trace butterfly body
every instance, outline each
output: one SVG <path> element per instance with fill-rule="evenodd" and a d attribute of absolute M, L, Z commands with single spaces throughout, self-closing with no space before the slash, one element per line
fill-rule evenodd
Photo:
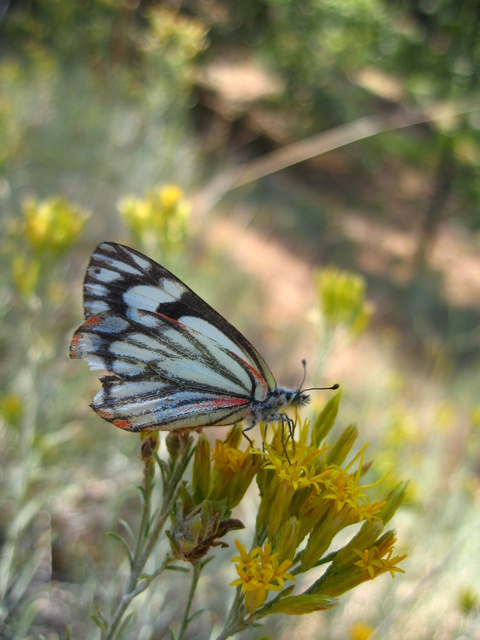
<path fill-rule="evenodd" d="M 105 370 L 110 374 L 101 378 L 102 388 L 90 406 L 102 417 L 116 426 L 129 431 L 171 430 L 235 424 L 244 420 L 250 421 L 247 430 L 257 423 L 287 419 L 284 409 L 308 403 L 308 395 L 297 390 L 279 388 L 267 364 L 246 338 L 226 320 L 182 282 L 162 266 L 133 249 L 114 243 L 101 243 L 92 255 L 84 280 L 84 299 L 85 321 L 73 336 L 70 352 L 71 357 L 86 360 L 92 369 Z"/>

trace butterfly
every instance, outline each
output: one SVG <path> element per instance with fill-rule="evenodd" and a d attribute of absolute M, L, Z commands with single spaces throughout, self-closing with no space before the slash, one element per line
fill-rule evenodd
<path fill-rule="evenodd" d="M 241 333 L 186 285 L 168 270 L 134 249 L 111 242 L 103 242 L 94 250 L 84 279 L 84 302 L 85 322 L 74 332 L 70 349 L 70 357 L 87 361 L 91 369 L 108 371 L 108 375 L 101 378 L 102 387 L 90 405 L 104 419 L 122 429 L 133 432 L 157 430 L 164 431 L 225 425 L 248 421 L 247 431 L 259 422 L 290 421 L 284 409 L 306 404 L 310 398 L 304 391 L 278 387 L 274 377 L 261 355 Z"/>

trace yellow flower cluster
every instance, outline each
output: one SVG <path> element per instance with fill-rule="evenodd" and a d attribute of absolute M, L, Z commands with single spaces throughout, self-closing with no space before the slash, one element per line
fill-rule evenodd
<path fill-rule="evenodd" d="M 262 548 L 258 546 L 248 553 L 243 545 L 236 540 L 235 542 L 240 554 L 231 560 L 237 563 L 236 568 L 239 578 L 231 583 L 231 586 L 241 585 L 245 598 L 245 607 L 248 612 L 256 611 L 265 601 L 269 591 L 282 591 L 285 580 L 295 581 L 294 576 L 286 571 L 293 564 L 288 559 L 279 564 L 279 553 L 271 553 L 271 544 L 266 540 Z"/>
<path fill-rule="evenodd" d="M 400 485 L 383 501 L 370 501 L 366 492 L 371 486 L 360 482 L 370 465 L 364 463 L 365 446 L 349 463 L 345 462 L 357 436 L 356 427 L 348 427 L 331 446 L 323 441 L 334 422 L 341 394 L 337 394 L 327 405 L 312 429 L 308 421 L 296 426 L 295 437 L 285 438 L 281 425 L 277 426 L 271 441 L 263 440 L 263 449 L 253 451 L 263 463 L 256 473 L 261 499 L 257 515 L 255 545 L 250 553 L 237 541 L 241 556 L 233 559 L 239 576 L 233 584 L 242 586 L 246 611 L 259 617 L 272 613 L 300 614 L 333 606 L 338 595 L 368 579 L 372 579 L 383 573 L 401 571 L 396 565 L 406 556 L 393 556 L 394 532 L 381 533 L 404 496 L 406 485 Z M 304 573 L 319 565 L 329 563 L 324 575 L 302 594 L 290 596 L 293 586 L 284 588 L 284 581 L 299 573 Z M 363 526 L 347 545 L 335 554 L 327 555 L 333 539 L 345 527 L 363 522 Z M 267 602 L 269 591 L 278 591 L 279 595 L 274 600 Z"/>
<path fill-rule="evenodd" d="M 366 300 L 366 281 L 362 276 L 330 267 L 316 272 L 316 278 L 317 293 L 322 309 L 322 314 L 328 327 L 332 330 L 340 325 L 346 326 L 353 335 L 359 335 L 367 326 L 372 314 L 372 307 Z"/>
<path fill-rule="evenodd" d="M 12 276 L 16 289 L 22 297 L 27 299 L 35 293 L 42 280 L 41 275 L 58 261 L 79 239 L 90 213 L 86 210 L 60 196 L 56 196 L 40 202 L 32 198 L 23 203 L 23 222 L 16 229 L 16 241 L 20 243 L 20 248 L 12 256 Z"/>
<path fill-rule="evenodd" d="M 238 605 L 250 621 L 276 612 L 294 616 L 335 606 L 339 595 L 363 582 L 387 572 L 394 576 L 404 555 L 394 556 L 395 532 L 383 530 L 405 495 L 406 485 L 401 483 L 382 501 L 368 499 L 368 491 L 373 486 L 361 482 L 371 465 L 364 461 L 366 445 L 348 461 L 350 453 L 358 434 L 354 426 L 347 427 L 333 443 L 324 442 L 336 419 L 340 398 L 338 392 L 326 405 L 311 427 L 309 420 L 296 425 L 294 433 L 285 434 L 281 423 L 274 429 L 272 438 L 266 439 L 264 424 L 260 426 L 263 440 L 261 449 L 245 446 L 240 425 L 235 426 L 225 440 L 217 440 L 213 448 L 205 435 L 200 436 L 194 454 L 192 484 L 191 489 L 184 488 L 175 510 L 169 535 L 174 556 L 196 563 L 212 546 L 225 545 L 220 539 L 227 531 L 243 528 L 242 522 L 230 518 L 231 510 L 238 505 L 255 476 L 260 492 L 254 539 L 251 552 L 236 539 L 239 555 L 233 558 L 238 576 L 231 586 L 237 586 Z M 324 573 L 303 593 L 293 594 L 295 577 L 321 565 L 326 567 Z M 346 545 L 333 553 L 328 552 L 336 535 L 348 526 L 361 523 L 361 527 Z M 174 435 L 168 437 L 170 455 L 175 455 Z"/>
<path fill-rule="evenodd" d="M 153 252 L 159 244 L 164 252 L 181 247 L 186 235 L 190 208 L 184 197 L 183 191 L 177 185 L 165 185 L 148 192 L 145 198 L 141 199 L 133 196 L 129 196 L 121 200 L 118 204 L 118 208 L 123 221 L 136 239 L 148 249 Z"/>
<path fill-rule="evenodd" d="M 211 500 L 226 500 L 228 507 L 232 509 L 239 504 L 252 481 L 260 466 L 261 462 L 248 445 L 244 451 L 239 446 L 245 441 L 242 435 L 241 426 L 236 426 L 230 433 L 226 441 L 217 440 L 212 453 L 208 439 L 204 436 L 200 437 L 195 454 L 194 467 L 194 480 L 193 484 L 195 489 L 202 487 L 202 497 Z"/>
<path fill-rule="evenodd" d="M 25 222 L 25 235 L 31 249 L 36 254 L 43 254 L 47 253 L 55 255 L 62 254 L 72 246 L 78 239 L 85 223 L 90 214 L 85 210 L 69 202 L 65 198 L 57 196 L 44 201 L 40 201 L 33 199 L 26 201 L 23 206 Z"/>
<path fill-rule="evenodd" d="M 156 51 L 167 57 L 170 63 L 180 67 L 187 61 L 192 59 L 207 46 L 207 29 L 201 21 L 164 7 L 158 7 L 150 13 L 150 37 L 146 39 L 145 47 L 152 51 Z"/>

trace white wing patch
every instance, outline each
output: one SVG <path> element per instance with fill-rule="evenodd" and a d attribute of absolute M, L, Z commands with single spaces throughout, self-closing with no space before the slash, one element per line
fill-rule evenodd
<path fill-rule="evenodd" d="M 139 309 L 149 311 L 156 311 L 160 304 L 178 301 L 185 292 L 185 290 L 171 282 L 166 281 L 162 283 L 162 288 L 145 285 L 139 285 L 131 288 L 123 294 L 123 299 L 124 303 L 133 309 Z"/>
<path fill-rule="evenodd" d="M 143 272 L 140 270 L 125 262 L 113 259 L 106 259 L 105 261 L 113 268 L 117 269 L 121 273 L 133 275 L 139 277 L 143 276 Z"/>
<path fill-rule="evenodd" d="M 121 278 L 121 274 L 117 271 L 115 271 L 105 268 L 99 268 L 93 269 L 93 268 L 89 270 L 94 273 L 89 274 L 91 278 L 104 283 L 110 283 Z"/>
<path fill-rule="evenodd" d="M 131 254 L 132 257 L 135 262 L 142 271 L 147 272 L 150 270 L 150 262 L 146 259 L 141 257 L 137 254 Z"/>
<path fill-rule="evenodd" d="M 101 284 L 95 283 L 90 283 L 87 285 L 85 285 L 85 289 L 88 294 L 100 298 L 106 296 L 108 292 L 107 286 Z"/>
<path fill-rule="evenodd" d="M 221 331 L 204 319 L 192 316 L 182 316 L 179 321 L 186 326 L 216 342 L 224 348 L 234 353 L 253 366 L 256 364 L 251 359 L 240 347 Z"/>
<path fill-rule="evenodd" d="M 93 301 L 85 301 L 84 304 L 85 315 L 88 317 L 96 315 L 109 310 L 109 304 L 102 300 L 95 300 Z"/>

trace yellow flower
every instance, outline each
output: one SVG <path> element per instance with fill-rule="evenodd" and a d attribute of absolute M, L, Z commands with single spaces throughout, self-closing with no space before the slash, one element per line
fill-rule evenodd
<path fill-rule="evenodd" d="M 249 448 L 245 451 L 236 448 L 231 446 L 228 441 L 224 442 L 217 440 L 215 443 L 215 449 L 212 458 L 215 461 L 217 469 L 229 470 L 233 473 L 237 473 L 241 469 L 249 455 L 251 455 Z"/>
<path fill-rule="evenodd" d="M 238 448 L 239 443 L 239 433 L 241 436 L 241 428 L 237 427 L 224 442 L 217 439 L 212 457 L 214 462 L 211 481 L 211 487 L 208 497 L 212 500 L 219 500 L 226 499 L 230 509 L 234 508 L 241 500 L 252 481 L 259 467 L 259 462 L 252 452 L 249 445 L 245 451 Z"/>
<path fill-rule="evenodd" d="M 54 197 L 41 202 L 34 199 L 27 200 L 23 206 L 25 221 L 25 235 L 30 246 L 35 253 L 42 253 L 47 252 L 55 254 L 60 254 L 64 252 L 77 241 L 77 240 L 90 213 L 76 205 L 72 204 L 62 197 Z"/>
<path fill-rule="evenodd" d="M 360 473 L 346 473 L 344 469 L 330 468 L 330 476 L 323 478 L 323 483 L 325 490 L 323 497 L 332 502 L 333 510 L 337 512 L 347 509 L 351 510 L 354 520 L 359 522 L 365 519 L 369 519 L 381 510 L 384 504 L 377 501 L 370 502 L 362 487 L 359 483 Z"/>
<path fill-rule="evenodd" d="M 400 562 L 407 557 L 407 553 L 400 556 L 392 557 L 393 551 L 393 545 L 396 540 L 392 539 L 386 549 L 382 549 L 382 545 L 377 546 L 361 551 L 354 548 L 354 552 L 361 558 L 353 564 L 363 570 L 367 572 L 372 580 L 382 573 L 389 572 L 393 578 L 395 572 L 404 573 L 404 570 L 396 566 Z"/>
<path fill-rule="evenodd" d="M 332 328 L 342 325 L 346 326 L 353 335 L 358 335 L 365 329 L 373 313 L 372 307 L 366 300 L 366 280 L 358 274 L 338 270 L 331 267 L 316 273 L 317 294 L 321 303 L 323 315 L 327 324 Z"/>
<path fill-rule="evenodd" d="M 157 187 L 149 191 L 143 199 L 131 196 L 122 199 L 118 204 L 120 214 L 130 231 L 140 242 L 149 246 L 152 252 L 159 242 L 163 251 L 180 247 L 186 235 L 188 219 L 190 208 L 180 187 L 173 185 L 167 185 L 162 187 Z"/>
<path fill-rule="evenodd" d="M 362 623 L 356 623 L 351 627 L 350 632 L 350 636 L 351 640 L 367 640 L 374 634 L 374 629 L 370 626 L 366 624 Z"/>
<path fill-rule="evenodd" d="M 287 445 L 282 444 L 281 430 L 283 426 L 279 425 L 271 445 L 264 440 L 264 451 L 256 451 L 255 453 L 264 456 L 267 462 L 263 465 L 263 469 L 273 469 L 279 481 L 284 481 L 295 491 L 302 488 L 313 487 L 317 490 L 319 489 L 319 481 L 329 474 L 328 470 L 317 474 L 317 468 L 328 448 L 324 442 L 320 449 L 313 445 L 307 445 L 307 438 L 309 434 L 310 421 L 306 420 L 300 427 L 298 431 L 299 439 L 294 442 L 290 439 Z"/>
<path fill-rule="evenodd" d="M 166 185 L 160 189 L 159 194 L 162 206 L 167 210 L 172 210 L 179 202 L 183 200 L 184 196 L 183 190 L 179 186 L 175 185 Z"/>
<path fill-rule="evenodd" d="M 22 398 L 16 394 L 11 393 L 0 396 L 0 416 L 6 421 L 14 426 L 18 426 L 23 410 Z"/>
<path fill-rule="evenodd" d="M 35 292 L 37 285 L 41 264 L 39 259 L 28 260 L 25 256 L 26 255 L 18 254 L 13 257 L 12 264 L 12 275 L 15 286 L 20 295 L 27 299 Z"/>
<path fill-rule="evenodd" d="M 236 563 L 236 569 L 239 576 L 230 586 L 241 585 L 245 598 L 245 608 L 251 613 L 255 611 L 265 602 L 269 591 L 279 591 L 283 589 L 285 580 L 295 581 L 294 576 L 286 571 L 293 564 L 288 559 L 279 564 L 278 553 L 271 553 L 271 544 L 266 540 L 262 548 L 258 546 L 248 553 L 245 548 L 239 541 L 234 540 L 240 554 L 231 560 Z"/>

